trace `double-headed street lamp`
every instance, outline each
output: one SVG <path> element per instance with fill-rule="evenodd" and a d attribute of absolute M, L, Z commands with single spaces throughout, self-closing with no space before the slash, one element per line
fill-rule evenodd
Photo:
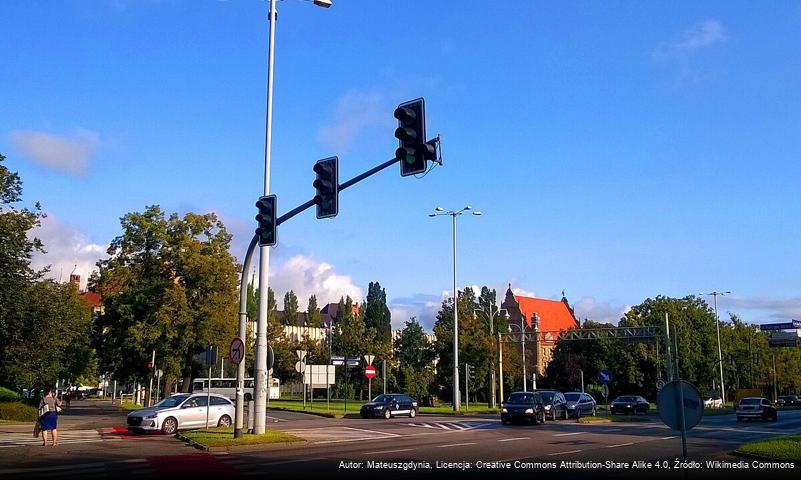
<path fill-rule="evenodd" d="M 521 314 L 521 322 L 519 327 L 521 336 L 522 363 L 523 373 L 523 392 L 527 391 L 527 374 L 526 369 L 525 346 L 525 339 L 526 333 L 525 328 L 525 315 Z M 539 325 L 539 317 L 537 313 L 534 313 L 534 319 L 535 325 Z M 509 333 L 513 333 L 513 326 L 517 327 L 517 325 L 510 323 L 508 329 L 509 329 Z M 535 334 L 539 335 L 538 334 L 535 328 Z"/>
<path fill-rule="evenodd" d="M 454 353 L 453 362 L 453 410 L 457 412 L 460 410 L 459 376 L 458 365 L 458 293 L 456 289 L 456 218 L 467 211 L 471 211 L 472 215 L 479 216 L 482 212 L 472 210 L 472 206 L 468 205 L 460 210 L 446 211 L 440 207 L 436 207 L 434 212 L 430 213 L 429 217 L 443 216 L 448 215 L 452 217 L 452 243 L 453 265 L 453 290 L 454 326 L 453 333 L 454 337 L 453 346 Z"/>
<path fill-rule="evenodd" d="M 724 383 L 722 355 L 719 320 L 717 308 L 717 296 L 723 296 L 731 293 L 730 291 L 720 292 L 715 291 L 708 293 L 702 293 L 699 295 L 713 296 L 714 301 L 714 305 L 716 325 L 718 352 L 718 358 L 720 378 L 720 383 L 721 397 L 723 402 L 726 403 L 726 396 Z"/>
<path fill-rule="evenodd" d="M 256 345 L 254 385 L 255 416 L 253 425 L 255 434 L 263 434 L 266 428 L 267 372 L 267 341 L 266 337 L 268 297 L 269 263 L 270 246 L 260 246 L 258 318 L 256 332 Z M 270 0 L 269 21 L 267 86 L 264 164 L 264 196 L 269 195 L 270 189 L 271 131 L 272 121 L 274 54 L 275 35 L 277 15 L 276 0 Z M 315 5 L 325 8 L 332 6 L 331 0 L 311 0 Z"/>
<path fill-rule="evenodd" d="M 489 311 L 482 309 L 474 309 L 474 313 L 483 313 L 489 321 L 489 331 L 490 335 L 493 340 L 495 335 L 494 330 L 494 326 L 495 320 L 499 315 L 505 318 L 508 318 L 508 313 L 506 309 L 499 309 L 493 305 L 489 305 Z M 495 387 L 496 383 L 494 365 L 494 356 L 490 355 L 490 370 L 489 381 L 490 389 L 489 393 L 490 397 L 489 408 L 496 408 L 496 391 Z"/>

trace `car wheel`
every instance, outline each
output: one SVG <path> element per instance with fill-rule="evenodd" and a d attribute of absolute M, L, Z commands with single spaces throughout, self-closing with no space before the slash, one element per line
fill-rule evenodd
<path fill-rule="evenodd" d="M 563 418 L 564 420 L 568 420 L 569 418 L 569 413 L 567 409 L 565 409 L 564 412 Z"/>
<path fill-rule="evenodd" d="M 742 422 L 743 418 L 738 416 L 737 418 L 736 416 L 736 418 L 738 422 Z"/>
<path fill-rule="evenodd" d="M 389 419 L 391 418 L 391 413 L 389 409 L 385 409 L 383 414 L 384 418 L 388 420 Z"/>
<path fill-rule="evenodd" d="M 172 435 L 176 433 L 178 429 L 177 428 L 178 424 L 176 419 L 173 417 L 169 417 L 164 420 L 161 429 L 162 433 L 168 435 Z"/>
<path fill-rule="evenodd" d="M 648 415 L 649 411 L 649 407 L 645 407 L 644 411 L 643 409 L 643 414 L 646 415 Z"/>
<path fill-rule="evenodd" d="M 232 422 L 231 417 L 227 415 L 223 415 L 218 421 L 218 427 L 230 427 Z"/>
<path fill-rule="evenodd" d="M 415 418 L 417 411 L 416 413 L 416 409 L 412 408 L 410 410 L 409 417 L 411 418 Z"/>
<path fill-rule="evenodd" d="M 556 422 L 557 418 L 555 409 L 552 409 L 551 412 L 551 420 Z"/>
<path fill-rule="evenodd" d="M 503 425 L 507 425 L 508 421 L 506 419 L 502 418 L 501 419 L 501 424 Z"/>

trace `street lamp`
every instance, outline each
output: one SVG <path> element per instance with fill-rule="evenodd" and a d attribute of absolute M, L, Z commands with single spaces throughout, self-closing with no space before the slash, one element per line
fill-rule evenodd
<path fill-rule="evenodd" d="M 718 313 L 717 308 L 717 296 L 723 296 L 731 293 L 730 291 L 720 292 L 715 291 L 708 293 L 702 293 L 699 295 L 713 296 L 716 324 L 718 351 L 718 361 L 719 365 L 721 397 L 724 405 L 726 401 L 726 396 L 724 383 L 723 370 L 722 353 L 720 335 L 720 330 Z"/>
<path fill-rule="evenodd" d="M 523 373 L 523 391 L 526 392 L 527 390 L 527 374 L 526 370 L 525 347 L 525 338 L 526 334 L 525 329 L 525 315 L 521 315 L 521 322 L 519 327 L 521 336 L 522 355 Z M 535 324 L 539 324 L 539 316 L 535 312 L 534 317 Z M 516 325 L 510 323 L 508 329 L 511 334 L 513 331 L 512 327 Z"/>
<path fill-rule="evenodd" d="M 506 309 L 498 309 L 493 305 L 489 305 L 489 311 L 481 309 L 474 309 L 474 313 L 482 312 L 488 320 L 489 324 L 489 332 L 494 341 L 494 326 L 495 318 L 500 315 L 507 319 L 508 313 Z M 489 408 L 496 408 L 496 394 L 495 385 L 496 383 L 494 367 L 494 356 L 490 355 L 490 373 L 489 377 L 490 393 L 489 391 L 490 399 Z"/>
<path fill-rule="evenodd" d="M 446 211 L 441 207 L 436 207 L 434 211 L 427 216 L 432 217 L 448 215 L 452 217 L 452 242 L 453 264 L 453 288 L 454 310 L 454 328 L 453 332 L 454 336 L 453 347 L 454 352 L 453 373 L 453 410 L 457 413 L 460 409 L 459 378 L 458 365 L 458 293 L 456 289 L 456 218 L 467 211 L 471 211 L 472 215 L 480 216 L 482 212 L 472 210 L 472 206 L 468 205 L 460 210 Z"/>
<path fill-rule="evenodd" d="M 254 385 L 254 434 L 264 434 L 266 427 L 266 410 L 267 390 L 266 386 L 267 374 L 267 341 L 266 337 L 268 297 L 269 263 L 270 247 L 265 245 L 260 247 L 258 319 L 256 333 L 256 345 Z M 271 131 L 272 123 L 275 30 L 277 17 L 276 0 L 270 0 L 269 21 L 270 25 L 268 41 L 268 60 L 266 106 L 265 144 L 264 161 L 264 179 L 263 192 L 266 197 L 270 192 Z M 326 8 L 331 6 L 331 0 L 312 0 L 315 5 Z"/>

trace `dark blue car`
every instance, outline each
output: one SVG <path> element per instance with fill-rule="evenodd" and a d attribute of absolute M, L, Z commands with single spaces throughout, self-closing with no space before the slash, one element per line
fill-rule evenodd
<path fill-rule="evenodd" d="M 363 404 L 360 411 L 360 415 L 364 418 L 377 417 L 382 417 L 389 420 L 392 416 L 407 415 L 413 419 L 418 412 L 418 402 L 406 394 L 383 394 L 377 396 L 370 402 Z"/>

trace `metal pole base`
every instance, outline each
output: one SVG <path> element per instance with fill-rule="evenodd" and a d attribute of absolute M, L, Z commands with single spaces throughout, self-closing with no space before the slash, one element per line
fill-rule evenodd
<path fill-rule="evenodd" d="M 243 432 L 241 428 L 236 428 L 234 431 L 234 438 L 242 438 L 243 434 Z"/>

